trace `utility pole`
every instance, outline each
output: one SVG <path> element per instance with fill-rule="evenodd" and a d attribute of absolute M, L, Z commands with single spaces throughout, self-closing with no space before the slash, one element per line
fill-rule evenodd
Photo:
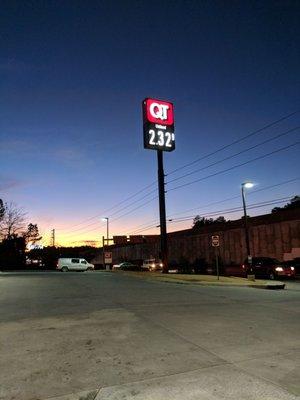
<path fill-rule="evenodd" d="M 161 256 L 161 260 L 163 264 L 163 272 L 168 274 L 168 246 L 167 239 L 166 218 L 165 195 L 165 183 L 164 178 L 165 178 L 163 166 L 163 153 L 161 150 L 157 150 L 158 170 L 158 180 L 159 200 L 160 222 L 160 240 Z"/>
<path fill-rule="evenodd" d="M 244 217 L 244 223 L 245 239 L 246 243 L 247 257 L 251 256 L 250 255 L 250 242 L 249 237 L 248 222 L 248 218 L 246 208 L 246 203 L 245 199 L 244 186 L 242 186 L 242 198 Z"/>
<path fill-rule="evenodd" d="M 53 229 L 52 228 L 51 233 L 52 247 L 55 247 L 55 229 Z"/>
<path fill-rule="evenodd" d="M 109 244 L 109 217 L 103 217 L 102 220 L 105 221 L 106 221 L 106 245 L 108 248 Z M 103 235 L 102 239 L 103 247 L 103 265 L 105 269 L 109 268 L 109 265 L 105 265 L 105 254 L 104 256 L 105 248 L 105 240 Z"/>
<path fill-rule="evenodd" d="M 241 184 L 242 199 L 244 215 L 244 223 L 245 237 L 247 253 L 247 261 L 249 265 L 249 270 L 248 277 L 249 279 L 253 279 L 252 274 L 253 276 L 252 259 L 250 247 L 249 232 L 248 223 L 248 219 L 246 205 L 245 193 L 245 189 L 249 189 L 253 187 L 253 183 L 249 182 L 245 182 Z"/>
<path fill-rule="evenodd" d="M 105 239 L 103 235 L 102 238 L 102 257 L 103 265 L 103 269 L 105 269 Z"/>

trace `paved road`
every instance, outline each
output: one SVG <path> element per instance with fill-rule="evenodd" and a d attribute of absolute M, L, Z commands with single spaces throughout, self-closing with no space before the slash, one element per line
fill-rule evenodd
<path fill-rule="evenodd" d="M 86 392 L 82 399 L 112 400 L 126 399 L 145 400 L 198 399 L 271 400 L 300 398 L 299 350 L 300 338 L 300 282 L 289 283 L 286 291 L 273 291 L 236 287 L 204 287 L 151 282 L 110 272 L 75 273 L 54 273 L 34 273 L 0 274 L 0 400 L 32 400 L 54 398 L 69 399 L 60 396 L 72 393 Z"/>

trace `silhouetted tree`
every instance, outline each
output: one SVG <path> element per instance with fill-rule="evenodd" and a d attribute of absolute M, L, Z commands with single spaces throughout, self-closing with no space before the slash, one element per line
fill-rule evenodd
<path fill-rule="evenodd" d="M 0 237 L 3 239 L 8 239 L 16 237 L 21 236 L 24 231 L 25 227 L 25 219 L 26 213 L 22 209 L 17 207 L 14 203 L 4 203 L 4 212 L 2 217 L 0 220 Z"/>
<path fill-rule="evenodd" d="M 288 203 L 282 207 L 276 207 L 272 209 L 272 213 L 275 213 L 282 210 L 287 209 L 293 209 L 300 208 L 300 196 L 296 195 L 291 199 L 289 203 Z"/>
<path fill-rule="evenodd" d="M 225 223 L 226 221 L 225 217 L 224 216 L 220 216 L 213 221 L 216 223 Z"/>
<path fill-rule="evenodd" d="M 14 203 L 4 203 L 1 199 L 0 204 L 0 265 L 5 268 L 21 268 L 25 266 L 25 256 L 26 244 L 30 243 L 35 243 L 42 238 L 39 233 L 37 224 L 29 223 L 26 228 L 25 221 L 26 214 L 22 209 L 17 207 Z"/>
<path fill-rule="evenodd" d="M 194 217 L 192 229 L 197 229 L 206 226 L 211 225 L 217 223 L 225 223 L 226 221 L 226 219 L 222 216 L 220 216 L 214 220 L 213 218 L 209 218 L 201 217 L 198 215 L 195 218 Z"/>
<path fill-rule="evenodd" d="M 37 224 L 28 223 L 27 230 L 23 235 L 23 236 L 25 239 L 26 243 L 30 243 L 31 242 L 33 244 L 42 239 L 42 238 L 39 234 L 39 230 Z"/>
<path fill-rule="evenodd" d="M 0 199 L 0 222 L 3 218 L 5 213 L 5 207 L 2 199 Z"/>

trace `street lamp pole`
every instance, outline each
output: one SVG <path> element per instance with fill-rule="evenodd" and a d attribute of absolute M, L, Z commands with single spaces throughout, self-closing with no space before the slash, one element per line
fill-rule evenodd
<path fill-rule="evenodd" d="M 250 270 L 252 273 L 252 263 L 250 249 L 250 245 L 249 234 L 248 223 L 247 218 L 248 220 L 247 213 L 246 204 L 245 193 L 245 189 L 254 187 L 252 186 L 254 185 L 250 182 L 245 182 L 241 184 L 242 198 L 244 214 L 244 223 L 245 237 L 247 253 L 247 258 L 248 262 L 250 265 Z"/>
<path fill-rule="evenodd" d="M 105 221 L 106 221 L 106 229 L 107 233 L 106 234 L 106 246 L 108 246 L 109 242 L 109 217 L 103 217 L 102 220 Z M 105 247 L 103 244 L 103 266 L 105 267 L 105 257 L 104 255 Z"/>
<path fill-rule="evenodd" d="M 109 218 L 108 217 L 106 218 L 107 224 L 107 246 L 109 243 Z"/>

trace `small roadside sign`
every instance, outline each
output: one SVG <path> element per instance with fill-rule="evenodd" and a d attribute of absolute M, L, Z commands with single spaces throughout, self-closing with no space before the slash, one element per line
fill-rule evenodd
<path fill-rule="evenodd" d="M 106 252 L 108 251 L 104 252 L 104 263 L 107 264 L 112 264 L 112 252 Z"/>
<path fill-rule="evenodd" d="M 219 239 L 219 235 L 215 235 L 211 237 L 212 248 L 213 247 L 218 247 L 220 246 Z"/>

